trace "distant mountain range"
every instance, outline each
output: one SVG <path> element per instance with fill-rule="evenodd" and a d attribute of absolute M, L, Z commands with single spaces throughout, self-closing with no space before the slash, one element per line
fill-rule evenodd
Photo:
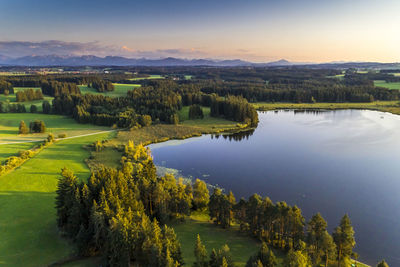
<path fill-rule="evenodd" d="M 196 59 L 186 59 L 170 57 L 158 59 L 138 58 L 129 58 L 117 56 L 112 56 L 100 57 L 92 55 L 76 56 L 66 56 L 54 55 L 36 56 L 36 55 L 13 58 L 2 55 L 0 55 L 0 65 L 5 66 L 30 66 L 34 67 L 43 66 L 204 66 L 227 67 L 253 66 L 254 67 L 274 67 L 297 66 L 301 65 L 311 68 L 396 68 L 400 68 L 399 63 L 358 62 L 340 62 L 318 63 L 307 63 L 291 62 L 284 59 L 276 61 L 264 63 L 255 63 L 238 59 L 230 60 Z"/>
<path fill-rule="evenodd" d="M 185 59 L 169 57 L 160 59 L 132 58 L 128 58 L 116 56 L 112 56 L 100 57 L 91 55 L 79 56 L 61 56 L 57 55 L 35 56 L 27 56 L 16 58 L 12 58 L 0 55 L 0 64 L 3 65 L 26 66 L 254 66 L 258 65 L 263 66 L 284 66 L 293 65 L 295 64 L 283 59 L 278 61 L 266 63 L 254 63 L 238 59 L 232 60 L 193 59 Z"/>

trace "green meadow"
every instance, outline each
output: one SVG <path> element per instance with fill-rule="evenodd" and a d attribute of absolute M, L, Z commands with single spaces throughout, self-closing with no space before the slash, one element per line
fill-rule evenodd
<path fill-rule="evenodd" d="M 153 79 L 165 79 L 165 77 L 160 75 L 150 75 L 146 77 L 139 77 L 128 79 L 134 81 L 138 80 Z"/>
<path fill-rule="evenodd" d="M 16 143 L 18 144 L 14 144 L 0 145 L 0 164 L 4 162 L 8 157 L 18 155 L 19 150 L 20 151 L 27 150 L 31 148 L 36 144 L 32 143 Z"/>
<path fill-rule="evenodd" d="M 400 82 L 391 82 L 389 83 L 383 80 L 375 80 L 374 83 L 374 85 L 379 87 L 383 87 L 393 90 L 400 90 Z"/>
<path fill-rule="evenodd" d="M 221 118 L 211 117 L 210 114 L 210 108 L 208 107 L 202 107 L 204 118 L 202 119 L 189 119 L 189 106 L 184 106 L 178 113 L 181 124 L 187 126 L 205 127 L 224 128 L 229 128 L 236 127 L 236 122 L 231 121 Z"/>
<path fill-rule="evenodd" d="M 5 94 L 0 94 L 0 102 L 4 101 L 8 101 L 11 103 L 17 103 L 24 104 L 27 111 L 29 112 L 30 106 L 32 105 L 36 105 L 38 109 L 38 113 L 42 111 L 42 102 L 45 100 L 49 101 L 51 104 L 51 102 L 53 99 L 53 97 L 47 96 L 44 95 L 44 99 L 42 100 L 38 100 L 22 102 L 16 102 L 16 93 L 19 91 L 28 89 L 32 89 L 37 90 L 35 89 L 40 89 L 40 87 L 14 87 L 14 94 L 11 94 L 7 96 L 3 95 Z"/>
<path fill-rule="evenodd" d="M 328 78 L 337 78 L 341 80 L 343 80 L 345 75 L 346 74 L 337 74 L 339 75 L 329 76 L 325 76 Z"/>
<path fill-rule="evenodd" d="M 35 113 L 6 113 L 0 115 L 0 143 L 28 141 L 41 140 L 46 137 L 49 133 L 53 133 L 57 137 L 58 134 L 65 133 L 68 137 L 92 133 L 100 131 L 108 130 L 111 128 L 86 124 L 79 124 L 71 118 L 66 116 L 58 115 Z M 21 120 L 24 120 L 29 127 L 29 122 L 33 121 L 36 119 L 44 121 L 46 125 L 46 133 L 40 134 L 36 134 L 18 135 L 18 128 Z"/>
<path fill-rule="evenodd" d="M 73 170 L 80 179 L 88 179 L 90 172 L 84 161 L 89 156 L 89 152 L 82 147 L 99 139 L 111 138 L 115 133 L 102 134 L 60 141 L 50 146 L 12 172 L 0 177 L 0 223 L 0 228 L 3 232 L 0 236 L 0 264 L 7 266 L 45 266 L 70 256 L 73 252 L 73 246 L 60 236 L 56 224 L 56 213 L 54 206 L 56 186 L 60 171 L 65 166 Z"/>
<path fill-rule="evenodd" d="M 132 90 L 141 86 L 138 84 L 124 84 L 114 83 L 115 90 L 110 92 L 97 92 L 96 89 L 91 88 L 86 86 L 87 85 L 80 85 L 79 87 L 81 91 L 82 94 L 90 93 L 93 94 L 99 94 L 112 97 L 116 97 L 125 96 L 127 92 L 127 91 Z"/>
<path fill-rule="evenodd" d="M 174 228 L 181 245 L 185 265 L 192 266 L 195 260 L 194 253 L 194 247 L 198 233 L 206 247 L 209 255 L 212 249 L 218 249 L 227 244 L 230 248 L 233 260 L 237 266 L 245 266 L 247 260 L 251 256 L 259 249 L 259 242 L 255 239 L 249 237 L 245 234 L 240 233 L 236 228 L 230 229 L 224 229 L 216 226 L 209 221 L 209 216 L 205 214 L 194 214 L 182 222 L 176 222 L 171 224 Z"/>

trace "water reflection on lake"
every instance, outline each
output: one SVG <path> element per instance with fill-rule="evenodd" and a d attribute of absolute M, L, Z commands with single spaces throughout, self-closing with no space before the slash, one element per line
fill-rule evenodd
<path fill-rule="evenodd" d="M 201 178 L 211 184 L 217 184 L 228 190 L 232 190 L 237 198 L 249 196 L 254 193 L 269 197 L 274 201 L 284 201 L 300 207 L 307 218 L 319 211 L 327 221 L 330 232 L 338 224 L 340 219 L 345 213 L 349 214 L 356 232 L 357 252 L 361 255 L 360 259 L 374 266 L 380 259 L 385 258 L 391 266 L 400 266 L 400 159 L 400 116 L 373 111 L 348 110 L 319 112 L 275 111 L 259 113 L 260 125 L 254 130 L 229 136 L 209 135 L 182 141 L 171 141 L 150 146 L 156 164 L 166 167 L 180 170 L 183 175 Z"/>

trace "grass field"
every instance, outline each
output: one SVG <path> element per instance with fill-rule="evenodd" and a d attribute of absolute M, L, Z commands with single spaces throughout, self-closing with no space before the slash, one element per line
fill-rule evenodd
<path fill-rule="evenodd" d="M 337 78 L 342 80 L 343 79 L 344 79 L 345 74 L 337 74 L 339 75 L 329 76 L 325 76 L 328 78 Z"/>
<path fill-rule="evenodd" d="M 170 224 L 174 228 L 181 245 L 185 265 L 192 266 L 194 262 L 194 245 L 196 240 L 197 234 L 200 234 L 203 243 L 206 247 L 209 255 L 213 248 L 217 249 L 221 248 L 225 243 L 230 247 L 232 256 L 237 266 L 244 266 L 249 257 L 259 250 L 259 242 L 254 239 L 247 236 L 234 229 L 229 230 L 220 228 L 209 222 L 209 217 L 205 214 L 194 214 L 184 222 L 178 222 Z"/>
<path fill-rule="evenodd" d="M 399 101 L 374 101 L 376 102 L 360 103 L 298 103 L 286 103 L 280 102 L 276 103 L 262 102 L 253 103 L 253 106 L 257 109 L 263 111 L 281 109 L 324 109 L 328 110 L 345 109 L 361 109 L 376 110 L 384 112 L 389 112 L 395 114 L 400 114 L 400 106 Z"/>
<path fill-rule="evenodd" d="M 202 119 L 189 120 L 189 106 L 184 106 L 178 113 L 181 124 L 186 126 L 190 126 L 207 129 L 222 128 L 220 129 L 236 127 L 237 123 L 232 121 L 226 120 L 222 118 L 211 117 L 210 114 L 210 108 L 208 107 L 202 107 L 204 118 Z"/>
<path fill-rule="evenodd" d="M 374 83 L 375 86 L 383 87 L 393 90 L 400 90 L 400 82 L 395 82 L 387 83 L 386 81 L 382 80 L 375 80 Z"/>
<path fill-rule="evenodd" d="M 122 84 L 114 83 L 115 90 L 110 92 L 97 92 L 96 89 L 91 88 L 86 86 L 87 85 L 80 85 L 79 87 L 81 91 L 82 94 L 90 93 L 93 94 L 99 94 L 112 97 L 116 97 L 125 96 L 128 90 L 131 90 L 141 86 L 138 84 Z"/>
<path fill-rule="evenodd" d="M 49 101 L 51 104 L 51 102 L 53 99 L 53 97 L 48 96 L 44 96 L 44 99 L 42 100 L 38 100 L 22 102 L 16 102 L 16 94 L 11 94 L 7 96 L 3 95 L 5 94 L 0 94 L 0 102 L 4 101 L 8 101 L 11 103 L 17 103 L 24 104 L 27 111 L 29 112 L 30 106 L 32 105 L 36 105 L 38 109 L 38 113 L 42 111 L 42 102 L 45 100 Z M 38 87 L 14 87 L 14 92 L 16 93 L 19 91 L 28 89 L 32 89 L 36 90 L 37 89 L 41 89 Z"/>
<path fill-rule="evenodd" d="M 80 179 L 87 179 L 89 175 L 89 169 L 83 160 L 89 156 L 89 151 L 83 149 L 83 145 L 91 143 L 98 139 L 104 139 L 110 137 L 116 133 L 108 133 L 67 140 L 60 141 L 45 149 L 36 156 L 9 174 L 0 177 L 0 228 L 3 232 L 0 236 L 0 264 L 7 266 L 46 266 L 51 263 L 67 257 L 72 253 L 73 248 L 66 240 L 60 237 L 56 225 L 56 216 L 54 207 L 55 191 L 60 171 L 64 166 L 68 166 Z"/>
<path fill-rule="evenodd" d="M 109 129 L 110 128 L 88 124 L 78 124 L 76 121 L 69 117 L 58 115 L 23 113 L 6 113 L 0 115 L 0 143 L 15 142 L 24 141 L 41 140 L 49 134 L 47 133 L 53 133 L 57 137 L 58 134 L 63 133 L 67 134 L 67 137 L 91 133 Z M 47 128 L 46 133 L 40 134 L 36 134 L 18 135 L 18 129 L 20 121 L 23 119 L 28 126 L 30 121 L 34 121 L 36 119 L 43 120 L 45 123 Z"/>
<path fill-rule="evenodd" d="M 8 157 L 17 155 L 19 151 L 27 150 L 31 148 L 36 144 L 32 143 L 19 143 L 17 144 L 12 144 L 4 145 L 0 145 L 0 164 L 2 164 Z"/>
<path fill-rule="evenodd" d="M 129 80 L 134 81 L 138 80 L 153 79 L 165 79 L 165 77 L 160 75 L 150 75 L 147 77 L 138 77 L 129 79 Z"/>

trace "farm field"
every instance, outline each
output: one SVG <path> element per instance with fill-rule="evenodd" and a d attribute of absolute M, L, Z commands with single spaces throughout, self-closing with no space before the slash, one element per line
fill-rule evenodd
<path fill-rule="evenodd" d="M 17 143 L 19 144 L 14 144 L 0 145 L 0 164 L 4 162 L 8 157 L 17 155 L 19 151 L 27 150 L 31 148 L 36 144 L 33 143 Z"/>
<path fill-rule="evenodd" d="M 153 79 L 165 79 L 165 77 L 160 75 L 150 75 L 147 77 L 140 77 L 128 79 L 133 81 L 138 80 Z"/>
<path fill-rule="evenodd" d="M 34 113 L 8 113 L 0 115 L 0 143 L 15 142 L 43 140 L 43 138 L 47 137 L 48 133 L 53 133 L 56 138 L 58 134 L 65 133 L 69 137 L 79 135 L 87 134 L 100 131 L 108 130 L 111 128 L 86 124 L 79 124 L 74 120 L 72 118 L 60 115 L 54 115 Z M 20 121 L 24 120 L 29 127 L 29 122 L 37 119 L 44 121 L 46 126 L 46 133 L 36 134 L 18 135 L 18 129 Z"/>
<path fill-rule="evenodd" d="M 138 84 L 122 84 L 114 83 L 115 89 L 114 91 L 108 92 L 97 92 L 96 89 L 91 88 L 86 86 L 87 85 L 80 85 L 79 87 L 81 91 L 82 94 L 90 93 L 93 94 L 99 94 L 112 97 L 116 97 L 125 96 L 128 90 L 132 90 L 135 88 L 140 87 L 140 85 Z"/>
<path fill-rule="evenodd" d="M 0 177 L 0 211 L 3 215 L 0 219 L 0 226 L 3 233 L 0 237 L 0 262 L 8 266 L 44 266 L 69 256 L 73 250 L 71 245 L 59 235 L 56 225 L 56 216 L 54 206 L 55 191 L 60 170 L 65 166 L 73 170 L 80 179 L 87 179 L 89 175 L 89 169 L 83 160 L 89 156 L 89 152 L 84 149 L 83 145 L 89 144 L 98 139 L 111 138 L 116 133 L 108 133 L 67 140 L 59 141 L 47 148 L 12 172 Z"/>
<path fill-rule="evenodd" d="M 343 79 L 344 79 L 345 74 L 337 74 L 339 75 L 329 76 L 325 76 L 328 78 L 337 78 L 342 80 Z"/>
<path fill-rule="evenodd" d="M 381 80 L 375 80 L 374 83 L 375 86 L 383 87 L 394 90 L 400 90 L 400 82 L 393 82 L 389 83 L 385 81 Z"/>

